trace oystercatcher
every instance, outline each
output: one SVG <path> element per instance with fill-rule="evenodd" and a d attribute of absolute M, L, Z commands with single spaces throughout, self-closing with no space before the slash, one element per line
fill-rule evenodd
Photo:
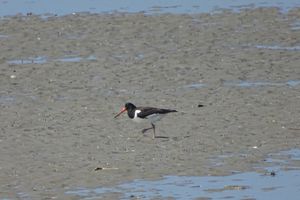
<path fill-rule="evenodd" d="M 114 118 L 116 118 L 124 112 L 127 111 L 128 117 L 132 119 L 137 122 L 148 120 L 150 121 L 152 127 L 148 128 L 142 130 L 142 133 L 144 133 L 148 130 L 153 129 L 153 139 L 157 137 L 155 131 L 155 125 L 154 123 L 158 121 L 164 116 L 168 113 L 174 112 L 178 112 L 176 110 L 166 109 L 150 107 L 137 107 L 133 104 L 131 103 L 127 103 L 126 102 L 125 107 L 124 106 L 121 110 Z"/>

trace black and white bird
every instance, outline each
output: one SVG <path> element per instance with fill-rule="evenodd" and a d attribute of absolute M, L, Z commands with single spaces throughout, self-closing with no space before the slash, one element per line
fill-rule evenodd
<path fill-rule="evenodd" d="M 133 104 L 131 103 L 127 103 L 126 102 L 125 107 L 124 106 L 121 110 L 114 118 L 116 118 L 120 115 L 126 111 L 127 111 L 128 117 L 135 121 L 135 122 L 139 122 L 147 120 L 150 122 L 152 127 L 148 128 L 142 130 L 142 133 L 144 133 L 148 130 L 153 129 L 153 138 L 155 138 L 157 137 L 155 131 L 155 125 L 154 123 L 158 121 L 167 114 L 173 112 L 178 112 L 175 110 L 170 109 L 166 109 L 151 107 L 137 107 Z"/>

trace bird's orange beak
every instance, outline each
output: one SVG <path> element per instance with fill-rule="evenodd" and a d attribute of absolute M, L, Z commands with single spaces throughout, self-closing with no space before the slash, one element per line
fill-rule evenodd
<path fill-rule="evenodd" d="M 119 113 L 115 116 L 113 117 L 116 118 L 124 112 L 128 110 L 124 107 L 123 107 Z"/>

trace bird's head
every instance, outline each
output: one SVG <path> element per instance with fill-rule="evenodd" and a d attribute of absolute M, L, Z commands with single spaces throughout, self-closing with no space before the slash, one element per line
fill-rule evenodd
<path fill-rule="evenodd" d="M 136 108 L 136 106 L 134 104 L 130 103 L 126 103 L 125 105 L 118 114 L 113 117 L 116 118 L 126 111 L 131 110 Z"/>

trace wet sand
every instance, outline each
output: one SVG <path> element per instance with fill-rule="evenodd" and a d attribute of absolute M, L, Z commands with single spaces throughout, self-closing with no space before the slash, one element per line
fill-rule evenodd
<path fill-rule="evenodd" d="M 300 20 L 300 9 L 294 9 L 282 15 L 276 8 L 247 10 L 238 13 L 224 12 L 218 14 L 180 15 L 167 14 L 150 16 L 142 14 L 125 14 L 99 15 L 82 14 L 42 19 L 37 16 L 17 16 L 0 20 L 0 104 L 1 108 L 0 153 L 0 198 L 17 199 L 77 199 L 77 197 L 64 194 L 67 189 L 79 187 L 94 187 L 105 186 L 139 178 L 155 179 L 165 175 L 186 175 L 201 176 L 229 174 L 233 171 L 250 171 L 261 165 L 267 153 L 300 147 L 300 84 L 283 84 L 289 81 L 300 80 L 300 50 L 300 31 L 297 27 Z M 136 124 L 130 121 L 126 115 L 117 119 L 112 118 L 128 100 L 136 104 L 170 108 L 180 111 L 167 117 L 157 125 L 157 135 L 170 137 L 152 140 L 151 133 L 144 135 L 139 132 L 149 124 Z M 229 83 L 241 81 L 276 83 L 246 87 Z M 224 164 L 219 166 L 211 160 L 225 154 Z M 112 194 L 103 199 L 118 198 L 118 194 Z M 43 63 L 36 63 L 35 58 L 43 57 Z"/>

